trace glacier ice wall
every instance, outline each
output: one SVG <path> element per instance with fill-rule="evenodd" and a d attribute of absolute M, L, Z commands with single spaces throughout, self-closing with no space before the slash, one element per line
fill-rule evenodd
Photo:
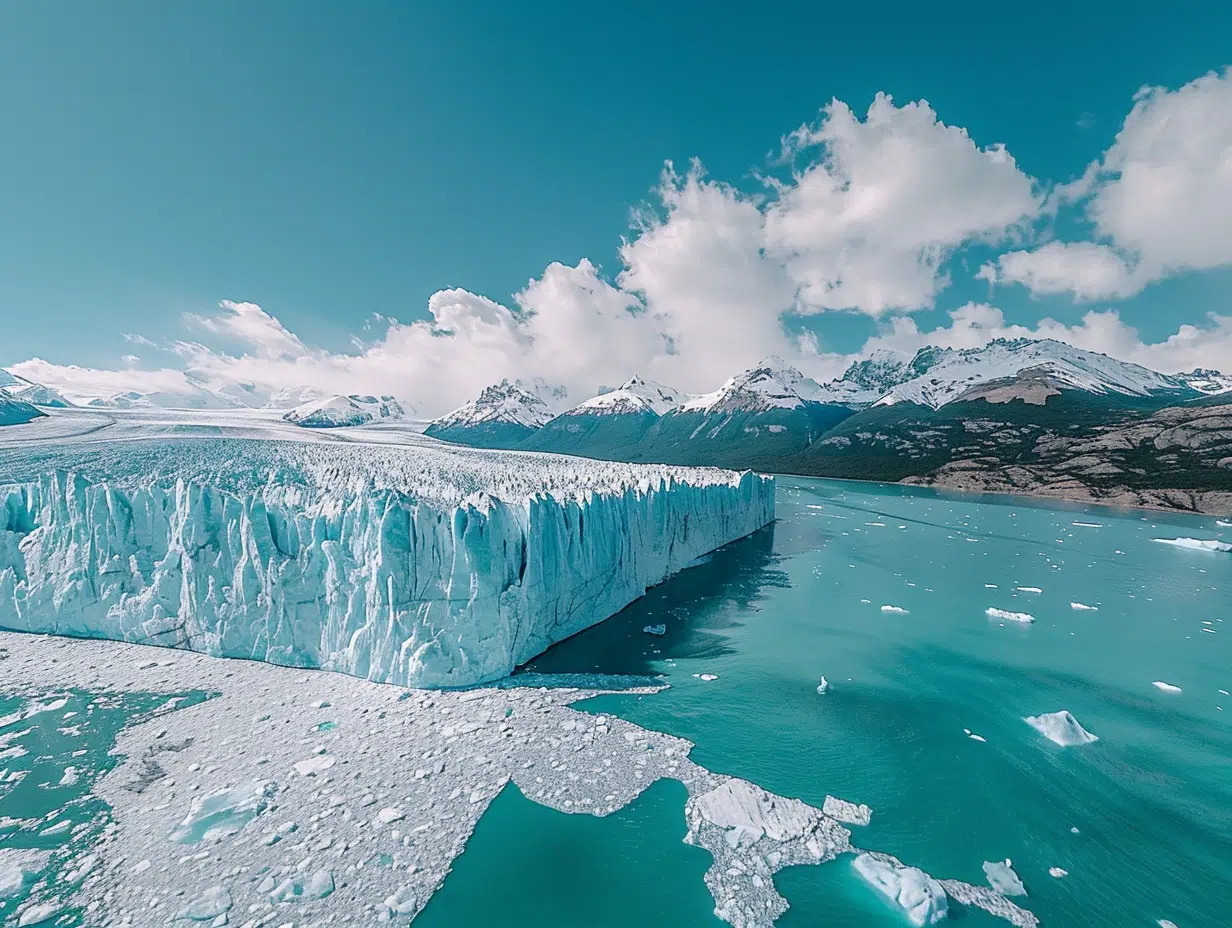
<path fill-rule="evenodd" d="M 61 468 L 0 487 L 0 628 L 156 644 L 293 666 L 328 668 L 372 680 L 415 686 L 458 686 L 493 680 L 557 642 L 613 614 L 698 556 L 754 531 L 774 519 L 774 479 L 753 474 L 632 468 L 635 479 L 563 497 L 539 491 L 509 502 L 481 492 L 454 504 L 345 480 L 340 491 L 325 494 L 274 482 L 238 491 L 209 477 L 120 481 Z"/>

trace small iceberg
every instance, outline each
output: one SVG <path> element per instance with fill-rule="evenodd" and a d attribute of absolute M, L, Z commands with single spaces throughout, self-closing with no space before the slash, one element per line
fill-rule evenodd
<path fill-rule="evenodd" d="M 692 675 L 696 678 L 707 682 L 716 680 L 719 678 L 717 674 L 709 673 L 701 673 Z"/>
<path fill-rule="evenodd" d="M 892 614 L 909 614 L 908 609 L 893 605 L 883 605 L 880 612 Z"/>
<path fill-rule="evenodd" d="M 935 924 L 945 919 L 948 913 L 948 905 L 944 889 L 937 881 L 920 869 L 906 866 L 889 856 L 866 852 L 858 855 L 853 864 L 858 874 L 874 887 L 901 907 L 913 925 L 920 926 Z"/>
<path fill-rule="evenodd" d="M 823 695 L 827 693 L 829 685 L 825 676 L 824 675 L 820 678 L 820 682 L 816 688 L 816 693 Z"/>
<path fill-rule="evenodd" d="M 983 862 L 983 869 L 991 887 L 1002 895 L 1009 896 L 1027 895 L 1026 890 L 1020 878 L 1012 868 L 1012 862 L 1008 858 L 1003 862 Z"/>
<path fill-rule="evenodd" d="M 1160 538 L 1152 539 L 1156 542 L 1190 550 L 1197 550 L 1213 552 L 1232 552 L 1232 544 L 1212 539 L 1200 539 L 1184 537 L 1170 539 Z"/>
<path fill-rule="evenodd" d="M 982 743 L 986 743 L 986 738 L 973 732 L 969 729 L 963 728 L 964 733 L 968 738 Z"/>
<path fill-rule="evenodd" d="M 993 607 L 986 609 L 986 614 L 989 618 L 998 619 L 1023 623 L 1031 623 L 1035 622 L 1035 617 L 1027 613 L 1022 613 L 1009 611 Z"/>
<path fill-rule="evenodd" d="M 1057 712 L 1042 714 L 1038 716 L 1024 718 L 1025 721 L 1051 741 L 1063 747 L 1082 745 L 1099 740 L 1097 736 L 1084 729 L 1068 710 L 1061 710 Z"/>
<path fill-rule="evenodd" d="M 663 636 L 666 632 L 666 624 L 658 624 L 656 625 L 650 625 L 643 627 L 642 631 L 647 634 L 658 636 Z"/>
<path fill-rule="evenodd" d="M 1078 521 L 1073 521 L 1071 525 L 1078 527 L 1089 527 L 1096 528 L 1103 527 L 1101 523 L 1086 522 Z"/>
<path fill-rule="evenodd" d="M 1033 593 L 1035 594 L 1042 593 L 1042 589 L 1034 586 L 1017 586 L 1016 590 L 1020 592 Z"/>
<path fill-rule="evenodd" d="M 1182 693 L 1182 688 L 1164 681 L 1154 681 L 1152 685 L 1160 690 L 1169 693 Z"/>
<path fill-rule="evenodd" d="M 1098 607 L 1089 605 L 1079 602 L 1074 601 L 1070 603 L 1071 609 L 1078 611 L 1098 611 Z"/>
<path fill-rule="evenodd" d="M 1062 868 L 1053 866 L 1048 871 L 1051 877 L 1059 879 L 1068 876 L 1068 871 Z"/>

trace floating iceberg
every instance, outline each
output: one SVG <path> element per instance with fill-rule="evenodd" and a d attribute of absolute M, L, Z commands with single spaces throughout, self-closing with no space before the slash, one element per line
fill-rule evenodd
<path fill-rule="evenodd" d="M 945 890 L 937 881 L 920 869 L 906 866 L 888 855 L 866 852 L 856 857 L 854 867 L 863 878 L 902 908 L 913 925 L 920 926 L 934 924 L 945 919 L 948 913 L 948 905 Z"/>
<path fill-rule="evenodd" d="M 986 609 L 986 615 L 991 618 L 1022 623 L 1034 623 L 1035 617 L 1027 613 L 1013 612 L 993 607 Z"/>
<path fill-rule="evenodd" d="M 1072 601 L 1070 604 L 1072 609 L 1076 611 L 1098 611 L 1098 607 L 1089 605 L 1076 601 Z"/>
<path fill-rule="evenodd" d="M 1232 552 L 1232 544 L 1212 539 L 1198 539 L 1186 537 L 1180 537 L 1171 539 L 1157 538 L 1153 540 L 1156 542 L 1186 549 L 1216 552 Z"/>
<path fill-rule="evenodd" d="M 823 674 L 816 688 L 816 693 L 823 695 L 827 693 L 829 688 L 829 682 Z"/>
<path fill-rule="evenodd" d="M 1153 685 L 1162 691 L 1170 693 L 1181 693 L 1183 688 L 1163 681 L 1154 681 Z"/>
<path fill-rule="evenodd" d="M 0 472 L 15 482 L 0 487 L 0 628 L 156 644 L 300 667 L 322 667 L 377 681 L 416 686 L 459 686 L 494 680 L 566 637 L 609 617 L 699 556 L 763 527 L 774 517 L 774 479 L 713 469 L 636 465 L 457 448 L 415 435 L 390 443 L 191 438 L 136 439 L 106 443 L 55 442 L 0 448 Z"/>
<path fill-rule="evenodd" d="M 1026 895 L 1026 889 L 1020 878 L 1012 867 L 1012 863 L 1008 858 L 1002 862 L 991 862 L 985 861 L 982 866 L 991 887 L 1002 895 L 1011 896 Z"/>
<path fill-rule="evenodd" d="M 1042 714 L 1035 717 L 1025 717 L 1025 721 L 1051 741 L 1063 747 L 1086 744 L 1099 740 L 1097 736 L 1085 730 L 1067 709 L 1052 713 Z"/>
<path fill-rule="evenodd" d="M 910 610 L 894 605 L 883 605 L 881 608 L 881 612 L 891 614 L 908 614 Z"/>

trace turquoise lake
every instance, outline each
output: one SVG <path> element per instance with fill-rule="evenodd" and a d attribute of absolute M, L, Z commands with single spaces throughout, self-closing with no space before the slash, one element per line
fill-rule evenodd
<path fill-rule="evenodd" d="M 551 649 L 526 669 L 546 673 L 660 674 L 671 688 L 650 696 L 604 696 L 579 706 L 693 740 L 696 762 L 819 806 L 828 793 L 873 807 L 871 826 L 852 829 L 854 844 L 891 853 L 937 877 L 985 883 L 981 863 L 1011 858 L 1029 893 L 1019 901 L 1049 926 L 1154 927 L 1164 918 L 1183 928 L 1232 925 L 1232 696 L 1232 554 L 1173 547 L 1154 539 L 1232 539 L 1232 529 L 1208 518 L 935 493 L 898 487 L 779 478 L 777 523 L 682 573 L 611 619 Z M 721 926 L 703 882 L 710 854 L 683 843 L 685 790 L 678 782 L 662 780 L 626 808 L 604 819 L 554 813 L 507 787 L 488 810 L 446 881 L 415 926 L 497 925 L 530 928 Z M 0 846 L 46 848 L 52 874 L 107 823 L 107 808 L 88 794 L 92 781 L 116 761 L 107 753 L 120 726 L 166 703 L 166 697 L 73 695 L 55 710 L 0 725 L 0 736 L 35 727 L 1 744 L 0 775 Z M 905 926 L 908 921 L 839 861 L 782 871 L 775 882 L 791 905 L 780 926 Z M 1022 718 L 1068 709 L 1099 741 L 1066 749 L 1047 741 Z M 57 811 L 75 828 L 47 836 L 12 825 Z M 1007 923 L 955 906 L 951 918 L 973 928 Z M 0 716 L 29 711 L 30 704 L 4 698 L 0 661 Z M 1030 625 L 986 616 L 988 608 L 1033 615 Z M 815 691 L 823 674 L 831 686 L 823 696 Z M 78 777 L 61 785 L 70 764 Z M 663 636 L 642 631 L 663 624 Z"/>
<path fill-rule="evenodd" d="M 828 793 L 873 807 L 872 825 L 853 829 L 853 842 L 890 853 L 937 876 L 985 883 L 981 863 L 1010 858 L 1029 891 L 1023 902 L 1047 925 L 1153 926 L 1165 918 L 1182 928 L 1232 925 L 1232 696 L 1232 602 L 1232 554 L 1169 547 L 1154 538 L 1232 538 L 1214 519 L 780 477 L 775 525 L 663 585 L 613 619 L 557 646 L 534 662 L 535 671 L 661 672 L 672 688 L 651 697 L 603 697 L 587 706 L 695 741 L 692 757 L 704 766 L 819 805 Z M 776 882 L 792 906 L 781 926 L 907 924 L 841 861 L 782 872 Z M 649 830 L 656 882 L 677 885 L 682 898 L 694 898 L 698 870 L 688 847 L 662 847 L 657 826 Z M 1066 709 L 1101 740 L 1079 747 L 1059 748 L 1022 721 L 1024 717 Z M 636 845 L 621 840 L 593 852 L 624 874 L 607 877 L 616 897 L 637 891 L 637 862 L 613 863 L 607 854 L 636 855 Z M 529 874 L 557 839 L 544 835 L 505 859 L 504 867 Z M 558 898 L 525 924 L 561 926 L 587 923 Z M 702 902 L 686 914 L 665 908 L 656 925 L 718 924 Z M 540 812 L 528 803 L 507 803 L 489 813 L 527 820 Z M 988 619 L 988 607 L 1032 614 L 1032 625 Z M 962 912 L 964 925 L 1005 924 L 980 913 Z M 579 899 L 600 888 L 592 884 L 565 890 Z M 460 864 L 451 880 L 479 883 Z M 663 623 L 665 636 L 647 635 L 642 627 Z M 1155 680 L 1182 687 L 1179 694 L 1160 691 Z M 826 696 L 815 693 L 821 675 L 831 683 Z M 1069 871 L 1061 880 L 1048 875 L 1053 866 Z"/>

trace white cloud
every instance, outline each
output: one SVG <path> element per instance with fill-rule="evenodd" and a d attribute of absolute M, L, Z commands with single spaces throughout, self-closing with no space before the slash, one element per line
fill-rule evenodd
<path fill-rule="evenodd" d="M 281 322 L 254 303 L 225 300 L 219 305 L 219 311 L 211 316 L 185 314 L 185 321 L 213 333 L 235 341 L 255 351 L 259 358 L 296 358 L 309 354 L 308 349 L 300 339 L 284 327 Z"/>
<path fill-rule="evenodd" d="M 843 102 L 833 101 L 816 126 L 804 126 L 786 140 L 788 155 L 816 155 L 816 160 L 778 189 L 778 196 L 766 212 L 768 250 L 783 261 L 798 287 L 801 310 L 851 309 L 877 315 L 892 310 L 915 310 L 929 307 L 948 282 L 941 267 L 957 247 L 973 241 L 1000 243 L 1038 213 L 1041 205 L 1033 180 L 1021 171 L 1002 144 L 980 149 L 964 129 L 943 124 L 926 101 L 896 107 L 889 96 L 878 93 L 863 122 Z"/>
<path fill-rule="evenodd" d="M 795 288 L 781 265 L 763 255 L 764 217 L 757 201 L 724 184 L 707 180 L 696 162 L 683 178 L 668 164 L 658 190 L 664 215 L 641 215 L 637 234 L 620 248 L 624 269 L 618 276 L 619 286 L 642 297 L 649 316 L 670 342 L 672 354 L 660 353 L 644 373 L 687 390 L 708 390 L 738 367 L 752 365 L 770 353 L 795 353 L 779 319 L 793 304 Z"/>
<path fill-rule="evenodd" d="M 1197 79 L 1175 91 L 1154 87 L 1141 89 L 1112 146 L 1080 179 L 1055 191 L 1053 205 L 1083 199 L 1096 243 L 1070 244 L 1064 257 L 1055 242 L 1031 253 L 1015 252 L 1000 257 L 995 268 L 980 269 L 986 278 L 1021 283 L 1038 293 L 1072 292 L 1080 299 L 1130 296 L 1156 280 L 1185 271 L 1205 270 L 1232 264 L 1232 125 L 1232 68 Z"/>
<path fill-rule="evenodd" d="M 975 277 L 994 283 L 1014 282 L 1027 286 L 1036 296 L 1072 292 L 1076 299 L 1084 300 L 1125 298 L 1139 292 L 1145 284 L 1146 275 L 1140 265 L 1131 265 L 1128 259 L 1107 245 L 1087 242 L 1065 243 L 1053 241 L 1033 251 L 1020 250 L 1002 254 L 995 264 L 985 263 Z"/>

